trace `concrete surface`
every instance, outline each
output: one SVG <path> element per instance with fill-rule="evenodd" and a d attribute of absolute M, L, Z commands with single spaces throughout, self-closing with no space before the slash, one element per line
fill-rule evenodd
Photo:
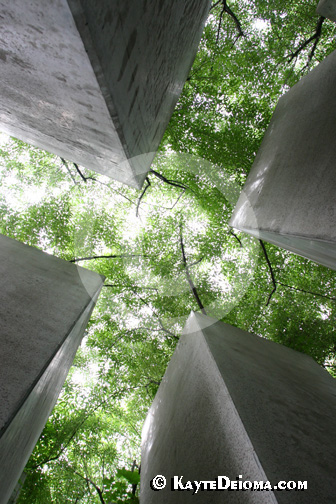
<path fill-rule="evenodd" d="M 336 52 L 335 51 L 280 98 L 252 168 L 232 216 L 230 223 L 233 227 L 286 248 L 336 270 L 336 173 L 334 162 L 336 155 L 335 137 L 336 133 L 336 86 Z"/>
<path fill-rule="evenodd" d="M 317 7 L 317 13 L 335 22 L 336 22 L 336 4 L 335 0 L 320 0 L 320 1 Z"/>
<path fill-rule="evenodd" d="M 19 498 L 20 494 L 21 491 L 27 476 L 28 475 L 24 472 L 23 472 L 20 477 L 8 502 L 8 504 L 16 504 Z"/>
<path fill-rule="evenodd" d="M 83 166 L 135 187 L 141 187 L 183 86 L 196 52 L 211 0 L 117 0 L 112 3 L 106 0 L 95 2 L 91 0 L 32 0 L 28 2 L 0 0 L 2 22 L 0 26 L 0 128 L 7 133 Z"/>
<path fill-rule="evenodd" d="M 218 321 L 208 326 L 208 317 L 193 313 L 188 320 L 185 332 L 180 340 L 149 412 L 143 429 L 140 504 L 217 503 L 311 503 L 315 502 L 334 503 L 336 488 L 335 472 L 336 462 L 336 381 L 308 356 Z M 227 476 L 234 481 L 241 475 L 243 480 L 270 481 L 273 486 L 280 481 L 308 481 L 308 489 L 303 491 L 254 491 L 248 490 L 200 491 L 193 495 L 192 491 L 171 491 L 172 476 L 183 476 L 182 484 L 188 481 L 212 480 L 221 475 Z M 167 485 L 163 491 L 152 491 L 150 481 L 158 474 L 166 477 Z"/>
<path fill-rule="evenodd" d="M 0 504 L 6 504 L 17 482 L 57 399 L 85 329 L 104 279 L 99 275 L 20 243 L 7 237 L 0 235 L 0 276 L 1 280 L 0 301 L 1 339 L 0 370 Z"/>

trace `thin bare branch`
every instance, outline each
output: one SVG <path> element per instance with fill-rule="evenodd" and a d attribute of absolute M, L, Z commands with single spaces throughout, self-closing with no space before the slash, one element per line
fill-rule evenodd
<path fill-rule="evenodd" d="M 173 181 L 175 180 L 170 180 L 165 177 L 159 173 L 152 169 L 150 169 L 150 173 L 154 174 L 156 177 L 168 184 L 173 186 L 178 187 L 185 190 L 187 189 L 191 190 L 190 188 L 183 184 L 179 182 Z"/>
<path fill-rule="evenodd" d="M 266 306 L 268 306 L 272 297 L 272 296 L 275 292 L 277 287 L 274 274 L 271 263 L 268 256 L 265 246 L 262 240 L 259 240 L 261 246 L 267 263 L 269 268 L 270 273 L 273 285 L 273 289 L 270 294 L 267 301 Z"/>
<path fill-rule="evenodd" d="M 109 401 L 114 398 L 120 396 L 120 391 L 111 394 L 106 398 L 101 401 L 87 412 L 84 417 L 75 427 L 72 433 L 69 437 L 66 442 L 62 444 L 62 446 L 58 452 L 53 456 L 45 459 L 39 463 L 29 468 L 29 470 L 35 470 L 40 467 L 52 461 L 58 460 L 59 458 L 73 440 L 80 429 L 91 416 L 101 407 Z M 133 390 L 133 388 L 127 387 L 122 392 L 124 393 Z"/>
<path fill-rule="evenodd" d="M 223 15 L 225 12 L 225 8 L 224 5 L 221 11 L 218 25 L 218 26 L 216 38 L 216 43 L 218 43 L 219 39 L 219 38 L 221 27 Z"/>
<path fill-rule="evenodd" d="M 272 266 L 267 253 L 264 243 L 260 240 L 259 241 L 261 246 L 267 263 L 269 268 L 273 285 L 273 289 L 269 296 L 266 306 L 268 306 L 272 296 L 276 290 L 277 289 L 277 285 L 282 285 L 282 286 L 296 291 L 306 293 L 304 294 L 309 294 L 323 298 L 328 299 L 332 301 L 336 301 L 336 297 L 333 297 L 319 293 L 303 289 L 297 287 L 291 286 L 282 282 L 275 280 L 275 277 Z"/>
<path fill-rule="evenodd" d="M 236 26 L 237 32 L 238 32 L 234 44 L 239 38 L 244 36 L 244 32 L 243 32 L 241 24 L 237 16 L 236 15 L 228 5 L 226 0 L 219 0 L 212 5 L 210 10 L 211 10 L 221 3 L 222 3 L 222 9 L 220 15 L 216 39 L 216 44 L 218 41 L 223 17 L 224 13 L 227 13 L 233 20 Z"/>
<path fill-rule="evenodd" d="M 66 467 L 75 474 L 84 480 L 88 484 L 90 484 L 94 487 L 98 494 L 101 504 L 106 504 L 104 499 L 103 496 L 102 490 L 88 477 L 84 476 L 74 469 L 73 469 L 68 463 Z"/>
<path fill-rule="evenodd" d="M 321 36 L 322 30 L 322 26 L 325 19 L 325 17 L 321 16 L 320 16 L 319 20 L 318 20 L 314 34 L 310 37 L 302 42 L 302 44 L 298 47 L 294 53 L 292 53 L 288 60 L 290 62 L 298 57 L 299 53 L 303 51 L 310 43 L 314 41 L 314 43 L 310 52 L 308 56 L 308 60 L 307 65 L 310 63 L 315 53 L 316 48 Z"/>
<path fill-rule="evenodd" d="M 112 288 L 119 288 L 121 287 L 125 289 L 126 290 L 152 290 L 158 292 L 158 289 L 154 287 L 138 286 L 134 286 L 119 284 L 104 284 L 103 287 Z"/>
<path fill-rule="evenodd" d="M 183 190 L 176 200 L 172 207 L 168 208 L 168 209 L 172 210 L 176 206 L 180 199 L 185 193 L 186 189 L 183 189 Z"/>
<path fill-rule="evenodd" d="M 200 263 L 204 258 L 205 257 L 201 257 L 201 258 L 194 262 L 190 264 L 188 264 L 188 265 L 190 271 L 190 268 Z M 183 271 L 179 273 L 176 279 L 177 280 L 179 279 L 182 274 L 183 276 L 185 272 Z"/>
<path fill-rule="evenodd" d="M 66 443 L 63 444 L 62 448 L 58 451 L 56 455 L 53 456 L 46 459 L 30 468 L 34 470 L 52 461 L 58 460 L 62 453 L 64 452 L 76 435 L 81 426 L 86 422 L 87 418 L 87 416 L 75 429 L 71 435 L 68 439 Z"/>
<path fill-rule="evenodd" d="M 322 294 L 307 290 L 291 286 L 287 284 L 277 281 L 277 284 L 281 285 L 284 287 L 301 292 L 324 298 L 334 301 L 336 301 L 336 297 L 333 297 Z"/>
<path fill-rule="evenodd" d="M 71 178 L 75 185 L 76 183 L 77 185 L 77 182 L 72 173 L 71 172 L 71 171 L 65 159 L 61 157 L 60 158 L 62 162 L 62 163 L 67 170 Z"/>
<path fill-rule="evenodd" d="M 141 257 L 148 257 L 140 254 L 114 254 L 112 255 L 99 255 L 84 257 L 80 258 L 76 258 L 69 260 L 69 262 L 74 263 L 76 263 L 82 261 L 100 259 L 122 258 Z"/>
<path fill-rule="evenodd" d="M 77 164 L 73 162 L 74 167 L 75 165 L 76 170 L 81 177 L 82 179 L 85 183 L 89 180 L 97 181 L 95 177 L 85 177 L 79 168 Z"/>
<path fill-rule="evenodd" d="M 241 248 L 243 247 L 243 245 L 240 239 L 232 229 L 230 229 L 230 233 L 238 242 Z"/>
<path fill-rule="evenodd" d="M 147 184 L 141 194 L 138 200 L 137 206 L 136 209 L 136 217 L 138 217 L 139 213 L 139 208 L 141 201 L 145 194 L 147 190 L 151 185 L 150 181 L 148 177 L 146 177 L 145 181 L 146 179 Z"/>
<path fill-rule="evenodd" d="M 136 493 L 137 483 L 133 484 L 132 485 L 132 495 L 134 495 L 134 497 Z M 134 472 L 135 468 L 139 468 L 139 467 L 136 462 L 136 460 L 134 460 L 132 466 L 131 471 Z"/>
<path fill-rule="evenodd" d="M 172 337 L 178 340 L 179 338 L 178 336 L 173 333 L 164 326 L 162 321 L 161 319 L 149 304 L 149 303 L 140 296 L 138 295 L 136 291 L 134 291 L 140 301 L 148 307 L 149 307 L 153 314 L 155 316 L 159 323 L 162 331 L 171 337 Z"/>
<path fill-rule="evenodd" d="M 149 384 L 152 383 L 159 386 L 161 383 L 161 381 L 157 381 L 152 379 L 148 377 L 147 376 L 148 380 L 149 380 L 147 385 L 145 385 L 145 388 L 148 387 Z"/>
<path fill-rule="evenodd" d="M 201 258 L 194 262 L 188 265 L 189 269 L 194 266 L 200 263 L 204 258 L 205 257 L 201 257 Z"/>
<path fill-rule="evenodd" d="M 165 327 L 162 322 L 161 318 L 156 315 L 156 316 L 161 327 L 161 330 L 167 334 L 168 335 L 178 340 L 179 339 L 178 336 L 177 336 Z"/>
<path fill-rule="evenodd" d="M 185 193 L 185 189 L 184 188 L 174 203 L 171 207 L 166 207 L 162 205 L 149 204 L 145 202 L 143 202 L 143 204 L 147 204 L 153 207 L 162 209 L 163 210 L 173 210 L 181 198 Z"/>
<path fill-rule="evenodd" d="M 119 195 L 131 203 L 131 204 L 136 205 L 136 202 L 131 199 L 127 196 L 121 192 L 114 188 L 112 188 L 106 183 L 98 179 L 92 178 L 94 181 L 102 185 L 107 187 L 112 193 L 115 193 Z"/>
<path fill-rule="evenodd" d="M 226 0 L 223 0 L 224 8 L 225 8 L 225 12 L 234 20 L 238 34 L 238 37 L 243 37 L 244 35 L 244 33 L 242 29 L 241 24 L 239 20 L 235 14 L 227 4 Z"/>
<path fill-rule="evenodd" d="M 146 305 L 150 309 L 152 313 L 158 321 L 160 326 L 160 329 L 145 328 L 144 329 L 156 331 L 162 331 L 166 334 L 175 339 L 179 340 L 179 337 L 165 327 L 160 317 L 159 316 L 148 302 L 139 295 L 138 290 L 139 288 L 135 286 L 125 286 L 125 289 L 128 289 L 132 291 L 142 303 Z M 104 287 L 117 286 L 116 284 L 105 284 Z M 149 288 L 147 289 L 152 289 L 158 291 L 158 289 L 154 288 Z"/>
<path fill-rule="evenodd" d="M 102 491 L 104 491 L 104 487 L 105 471 L 105 452 L 103 453 L 102 468 L 102 483 L 103 481 Z"/>
<path fill-rule="evenodd" d="M 222 2 L 222 0 L 220 0 L 216 1 L 210 8 L 210 11 Z"/>
<path fill-rule="evenodd" d="M 189 283 L 190 289 L 201 311 L 204 315 L 207 315 L 207 313 L 204 306 L 201 301 L 196 288 L 192 279 L 190 273 L 185 253 L 183 240 L 182 231 L 182 225 L 180 225 L 180 243 L 182 255 L 183 263 L 184 263 L 185 271 L 188 283 Z"/>
<path fill-rule="evenodd" d="M 100 180 L 93 177 L 86 177 L 84 176 L 76 163 L 73 163 L 77 171 L 81 177 L 83 181 L 87 182 L 87 180 L 91 180 L 105 186 L 112 192 L 114 192 L 118 194 L 131 203 L 131 204 L 136 205 L 136 203 L 127 196 L 115 189 L 112 189 L 107 183 L 103 182 Z M 63 164 L 69 173 L 74 183 L 75 184 L 79 184 L 78 183 L 72 174 L 69 168 L 68 164 L 65 159 L 61 157 L 62 158 L 60 158 Z"/>

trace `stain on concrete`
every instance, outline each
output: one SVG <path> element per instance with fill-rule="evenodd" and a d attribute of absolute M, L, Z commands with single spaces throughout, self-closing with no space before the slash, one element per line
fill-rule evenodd
<path fill-rule="evenodd" d="M 127 89 L 128 93 L 131 89 L 135 81 L 136 76 L 138 69 L 138 65 L 136 65 L 136 66 L 131 76 L 131 78 Z"/>
<path fill-rule="evenodd" d="M 28 24 L 27 26 L 33 30 L 43 35 L 44 33 L 44 31 L 37 26 L 36 25 Z"/>
<path fill-rule="evenodd" d="M 7 58 L 7 54 L 5 50 L 4 52 L 4 50 L 0 49 L 0 60 L 4 62 L 6 62 Z"/>
<path fill-rule="evenodd" d="M 16 54 L 11 53 L 13 54 L 9 55 L 11 56 L 11 59 L 14 64 L 20 66 L 22 69 L 27 70 L 33 70 L 34 68 L 31 64 L 26 61 L 22 59 Z"/>
<path fill-rule="evenodd" d="M 123 77 L 125 70 L 130 58 L 136 42 L 137 34 L 137 29 L 135 28 L 132 32 L 129 38 L 128 43 L 124 52 L 123 58 L 119 75 L 117 81 L 119 82 Z"/>
<path fill-rule="evenodd" d="M 67 82 L 67 80 L 65 76 L 59 73 L 52 73 L 52 76 L 56 78 L 58 80 L 65 83 Z"/>
<path fill-rule="evenodd" d="M 82 106 L 90 110 L 93 110 L 93 106 L 90 103 L 81 101 L 79 100 L 77 100 L 77 103 Z"/>
<path fill-rule="evenodd" d="M 139 86 L 138 86 L 135 91 L 131 104 L 129 111 L 129 116 L 130 116 L 133 110 L 138 94 L 139 90 Z"/>

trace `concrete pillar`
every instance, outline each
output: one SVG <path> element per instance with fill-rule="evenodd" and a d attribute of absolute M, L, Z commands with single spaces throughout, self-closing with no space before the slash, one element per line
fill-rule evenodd
<path fill-rule="evenodd" d="M 0 128 L 9 134 L 134 187 L 141 187 L 179 96 L 195 56 L 211 0 L 98 0 L 32 0 L 28 2 L 0 0 L 1 17 L 0 32 Z"/>
<path fill-rule="evenodd" d="M 335 0 L 320 0 L 320 1 L 317 7 L 317 13 L 335 22 L 336 22 L 336 5 Z"/>
<path fill-rule="evenodd" d="M 336 183 L 336 172 L 334 164 L 336 156 L 336 145 L 335 141 L 336 129 L 336 98 L 335 94 L 336 72 L 336 53 L 335 51 L 280 98 L 244 188 L 235 208 L 230 223 L 233 227 L 292 251 L 336 270 L 336 207 L 335 203 Z"/>
<path fill-rule="evenodd" d="M 0 382 L 0 504 L 6 504 L 12 493 L 53 407 L 56 401 L 81 340 L 103 282 L 101 276 L 4 236 L 0 235 L 0 315 L 1 325 Z"/>
<path fill-rule="evenodd" d="M 143 427 L 140 499 L 141 504 L 236 503 L 335 503 L 336 485 L 335 473 L 336 461 L 336 381 L 309 357 L 296 351 L 199 314 L 192 314 L 189 318 L 184 333 L 177 346 Z M 180 481 L 184 488 L 188 481 L 214 481 L 219 476 L 225 476 L 237 485 L 247 481 L 270 482 L 272 488 L 280 482 L 307 482 L 307 490 L 235 490 L 199 491 L 193 495 L 193 490 L 173 490 L 174 476 L 183 477 Z M 164 480 L 153 480 L 157 474 L 166 478 L 165 489 L 153 491 L 150 485 L 157 486 Z M 221 477 L 219 483 L 225 487 L 227 480 Z"/>

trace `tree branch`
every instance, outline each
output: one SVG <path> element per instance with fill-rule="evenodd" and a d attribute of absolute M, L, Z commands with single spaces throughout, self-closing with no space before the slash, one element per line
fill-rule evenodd
<path fill-rule="evenodd" d="M 71 466 L 67 465 L 67 468 L 73 472 L 75 474 L 82 478 L 86 483 L 90 484 L 94 487 L 97 492 L 101 502 L 101 504 L 106 504 L 104 498 L 103 499 L 103 494 L 100 488 L 89 478 L 85 476 L 84 476 L 74 469 Z"/>
<path fill-rule="evenodd" d="M 116 393 L 110 394 L 107 398 L 101 401 L 88 412 L 84 412 L 86 413 L 84 417 L 77 425 L 70 436 L 60 449 L 55 456 L 49 457 L 41 462 L 29 468 L 31 470 L 35 470 L 39 467 L 41 467 L 49 462 L 59 459 L 60 456 L 70 444 L 80 429 L 88 419 L 91 416 L 104 404 L 108 402 L 107 401 L 117 397 L 120 395 L 120 392 Z M 122 391 L 124 392 L 128 392 L 133 389 L 127 388 Z"/>
<path fill-rule="evenodd" d="M 185 193 L 185 189 L 183 189 L 178 197 L 174 203 L 171 207 L 166 207 L 162 205 L 160 205 L 150 204 L 150 206 L 158 208 L 165 210 L 173 210 L 174 208 L 177 204 L 181 198 Z"/>
<path fill-rule="evenodd" d="M 79 258 L 75 258 L 68 261 L 68 262 L 75 263 L 81 261 L 89 260 L 102 259 L 119 258 L 138 257 L 147 257 L 140 254 L 120 254 L 118 255 L 101 255 L 91 256 Z"/>
<path fill-rule="evenodd" d="M 321 16 L 320 16 L 319 20 L 318 20 L 314 34 L 303 42 L 294 53 L 292 53 L 288 60 L 290 62 L 299 55 L 300 52 L 304 49 L 313 41 L 314 41 L 311 51 L 308 56 L 308 60 L 307 65 L 310 63 L 315 53 L 316 48 L 321 36 L 322 30 L 322 26 L 325 19 L 325 17 Z"/>
<path fill-rule="evenodd" d="M 145 178 L 147 179 L 145 179 L 147 183 L 146 187 L 145 187 L 140 196 L 138 200 L 138 201 L 136 209 L 136 217 L 138 217 L 139 212 L 139 208 L 141 201 L 145 194 L 147 190 L 150 186 L 151 185 L 150 181 L 148 177 Z"/>
<path fill-rule="evenodd" d="M 81 177 L 85 182 L 88 180 L 92 180 L 98 183 L 107 187 L 111 192 L 115 192 L 130 202 L 131 204 L 136 205 L 136 203 L 128 197 L 119 191 L 115 189 L 112 189 L 108 184 L 101 181 L 93 177 L 85 177 L 82 173 L 77 164 L 73 163 L 77 171 Z M 67 170 L 73 181 L 75 185 L 76 184 L 78 183 L 75 179 L 71 172 L 65 159 L 61 157 L 60 159 Z"/>
<path fill-rule="evenodd" d="M 36 469 L 52 461 L 57 460 L 58 460 L 61 455 L 70 444 L 73 439 L 82 425 L 85 423 L 88 417 L 85 417 L 85 418 L 75 429 L 67 441 L 57 453 L 56 455 L 48 458 L 39 463 L 34 465 L 31 469 L 35 470 Z"/>
<path fill-rule="evenodd" d="M 310 294 L 316 296 L 317 296 L 328 299 L 334 301 L 336 301 L 336 297 L 333 297 L 325 295 L 311 291 L 290 286 L 279 281 L 277 281 L 277 284 L 281 285 L 290 289 L 305 293 L 306 294 Z"/>
<path fill-rule="evenodd" d="M 156 177 L 168 184 L 173 186 L 178 187 L 185 190 L 187 189 L 191 190 L 190 188 L 181 183 L 177 182 L 173 180 L 170 180 L 165 177 L 152 169 L 150 169 L 150 173 L 154 174 Z"/>
<path fill-rule="evenodd" d="M 77 172 L 78 172 L 82 179 L 86 184 L 87 180 L 90 180 L 97 181 L 96 178 L 89 176 L 91 177 L 85 177 L 79 168 L 77 164 L 73 162 L 73 164 L 75 167 Z"/>
<path fill-rule="evenodd" d="M 138 295 L 136 291 L 134 291 L 140 301 L 144 304 L 149 307 L 153 314 L 155 316 L 159 323 L 162 331 L 164 332 L 171 337 L 172 337 L 178 340 L 179 338 L 179 337 L 166 328 L 163 324 L 161 319 L 153 309 L 142 297 Z"/>
<path fill-rule="evenodd" d="M 102 181 L 95 178 L 91 178 L 91 179 L 100 184 L 106 187 L 113 193 L 115 192 L 116 193 L 131 203 L 131 204 L 136 205 L 136 203 L 127 196 L 125 195 L 121 192 L 113 188 L 113 190 L 107 183 L 103 182 Z"/>
<path fill-rule="evenodd" d="M 201 258 L 194 262 L 190 264 L 189 264 L 188 268 L 189 266 L 189 269 L 194 266 L 200 263 L 204 258 L 205 257 L 201 257 Z"/>
<path fill-rule="evenodd" d="M 130 286 L 125 286 L 125 288 L 132 290 L 139 300 L 148 307 L 149 307 L 152 312 L 152 313 L 156 318 L 158 321 L 160 325 L 160 329 L 157 329 L 157 332 L 161 330 L 168 335 L 173 338 L 179 340 L 179 337 L 165 327 L 161 319 L 155 311 L 150 305 L 147 301 L 146 301 L 138 294 L 137 290 L 139 289 L 138 287 Z M 118 285 L 110 284 L 106 284 L 103 286 L 108 287 L 116 286 Z M 152 289 L 157 291 L 159 289 L 153 288 L 143 288 L 146 289 Z"/>
<path fill-rule="evenodd" d="M 170 210 L 174 209 L 175 205 L 176 206 L 180 199 L 184 194 L 186 190 L 187 189 L 183 189 L 183 190 L 178 197 L 172 207 L 168 208 L 166 208 Z"/>
<path fill-rule="evenodd" d="M 60 158 L 61 160 L 63 165 L 64 165 L 68 172 L 71 178 L 75 185 L 76 183 L 77 185 L 77 182 L 72 174 L 68 165 L 65 159 L 61 157 Z"/>
<path fill-rule="evenodd" d="M 225 11 L 225 7 L 223 7 L 221 11 L 219 20 L 217 32 L 216 39 L 216 44 L 218 43 L 219 39 L 220 32 L 222 21 L 223 15 Z"/>
<path fill-rule="evenodd" d="M 104 284 L 103 287 L 106 287 L 117 288 L 121 287 L 127 290 L 150 290 L 157 291 L 158 293 L 158 289 L 154 287 L 149 287 L 135 286 L 131 286 L 119 284 Z"/>
<path fill-rule="evenodd" d="M 222 2 L 224 0 L 219 0 L 217 1 L 210 7 L 210 11 Z"/>
<path fill-rule="evenodd" d="M 162 322 L 161 318 L 156 315 L 156 316 L 161 327 L 161 330 L 167 334 L 168 335 L 178 340 L 179 339 L 178 336 L 177 336 L 165 327 L 164 326 Z"/>
<path fill-rule="evenodd" d="M 273 289 L 269 296 L 266 306 L 268 306 L 272 296 L 276 290 L 277 289 L 277 285 L 281 285 L 284 287 L 307 294 L 311 294 L 312 295 L 317 296 L 334 301 L 336 301 L 336 298 L 326 295 L 307 290 L 295 287 L 276 280 L 275 279 L 274 273 L 264 244 L 261 239 L 259 241 L 261 246 L 267 263 L 269 268 L 272 280 L 273 285 Z"/>
<path fill-rule="evenodd" d="M 136 484 L 132 484 L 132 495 L 134 495 L 134 497 L 136 493 L 137 483 Z M 132 466 L 131 470 L 133 473 L 136 467 L 138 468 L 138 466 L 136 462 L 136 460 L 134 460 Z"/>
<path fill-rule="evenodd" d="M 172 207 L 162 207 L 161 205 L 161 208 L 169 210 L 172 210 L 176 206 L 180 199 L 188 188 L 185 186 L 177 182 L 168 179 L 154 170 L 150 170 L 151 174 L 152 173 L 158 178 L 169 184 L 179 188 L 182 188 L 183 190 L 176 200 Z M 150 181 L 148 177 L 146 177 L 145 181 L 146 179 L 147 184 L 143 190 L 138 200 L 136 207 L 136 215 L 138 218 L 139 214 L 139 209 L 141 201 L 143 198 L 147 190 L 151 185 Z M 158 205 L 153 205 L 156 206 Z"/>
<path fill-rule="evenodd" d="M 149 381 L 148 382 L 146 386 L 145 384 L 145 388 L 147 388 L 148 387 L 150 383 L 152 383 L 158 386 L 161 384 L 161 381 L 157 381 L 152 379 L 148 377 L 147 377 Z"/>
<path fill-rule="evenodd" d="M 267 301 L 266 306 L 268 306 L 270 302 L 272 296 L 275 292 L 277 287 L 273 271 L 272 266 L 269 259 L 264 243 L 263 244 L 262 240 L 259 240 L 259 242 L 262 248 L 266 261 L 268 265 L 271 276 L 272 281 L 273 285 L 273 289 L 270 294 Z"/>
<path fill-rule="evenodd" d="M 223 0 L 223 3 L 225 11 L 230 17 L 234 20 L 238 34 L 238 37 L 243 37 L 244 35 L 244 33 L 241 27 L 241 24 L 239 20 L 235 14 L 227 4 L 226 0 Z"/>
<path fill-rule="evenodd" d="M 182 254 L 183 261 L 185 268 L 186 275 L 188 283 L 189 283 L 190 289 L 202 313 L 207 316 L 207 313 L 201 301 L 196 288 L 191 277 L 185 253 L 183 240 L 182 231 L 182 226 L 180 226 L 180 243 Z"/>
<path fill-rule="evenodd" d="M 232 229 L 230 229 L 230 234 L 238 241 L 241 248 L 243 247 L 243 245 L 240 239 Z"/>
<path fill-rule="evenodd" d="M 222 22 L 223 14 L 226 13 L 232 18 L 236 26 L 237 32 L 238 32 L 236 41 L 239 38 L 244 36 L 244 33 L 242 29 L 240 21 L 232 10 L 227 4 L 227 0 L 219 0 L 212 5 L 210 10 L 211 10 L 221 3 L 222 3 L 223 6 L 220 15 L 218 28 L 217 32 L 216 43 L 218 43 L 221 26 Z"/>

